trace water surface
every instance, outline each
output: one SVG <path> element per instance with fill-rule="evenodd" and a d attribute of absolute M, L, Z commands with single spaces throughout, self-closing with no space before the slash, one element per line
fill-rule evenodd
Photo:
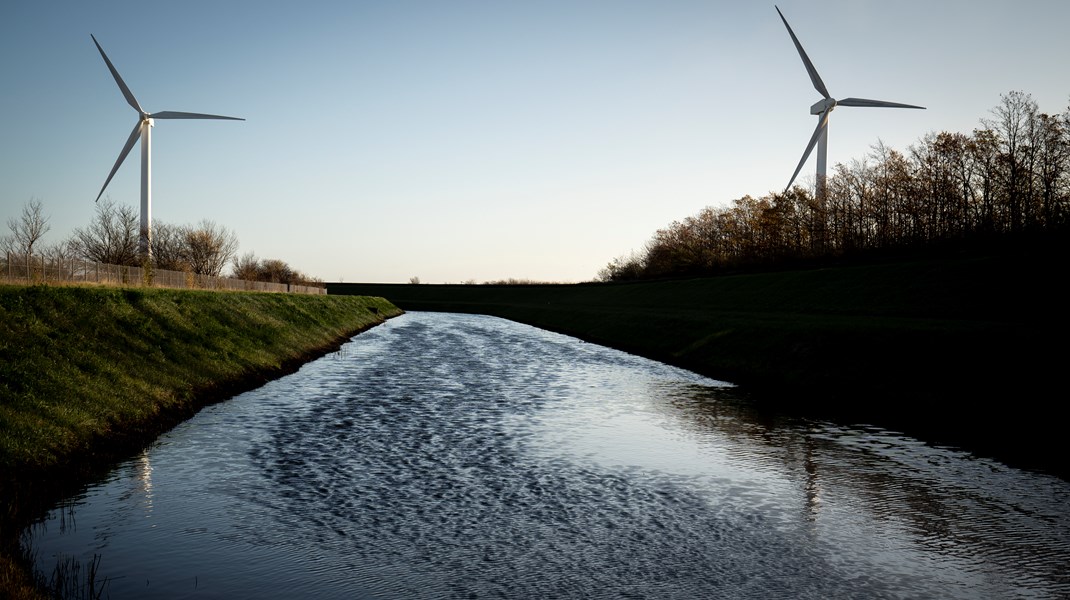
<path fill-rule="evenodd" d="M 879 429 L 794 420 L 756 412 L 731 386 L 683 370 L 497 318 L 411 312 L 356 337 L 336 353 L 305 366 L 299 372 L 204 410 L 56 511 L 30 531 L 41 569 L 50 570 L 60 556 L 87 561 L 97 554 L 110 598 L 437 598 L 474 597 L 543 598 L 885 598 L 1070 597 L 1070 484 Z"/>

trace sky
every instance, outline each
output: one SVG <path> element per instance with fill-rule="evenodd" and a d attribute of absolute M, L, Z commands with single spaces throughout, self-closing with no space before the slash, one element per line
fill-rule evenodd
<path fill-rule="evenodd" d="M 510 278 L 554 282 L 588 282 L 612 259 L 641 249 L 656 230 L 710 206 L 722 207 L 745 195 L 758 197 L 784 189 L 817 123 L 808 108 L 819 98 L 772 3 L 705 0 L 527 0 L 272 1 L 94 2 L 13 0 L 0 5 L 0 228 L 33 198 L 41 201 L 52 226 L 44 242 L 58 243 L 94 218 L 95 199 L 137 119 L 89 37 L 93 33 L 145 111 L 185 111 L 241 117 L 246 121 L 158 120 L 152 132 L 152 220 L 181 225 L 210 220 L 235 232 L 242 253 L 281 260 L 324 281 L 456 283 Z M 865 157 L 878 142 L 904 153 L 929 132 L 972 132 L 1010 90 L 1026 91 L 1047 113 L 1062 113 L 1069 102 L 1070 3 L 1063 0 L 898 0 L 778 0 L 784 14 L 834 98 L 859 97 L 926 106 L 927 110 L 839 107 L 830 117 L 828 158 L 830 167 Z M 136 146 L 104 192 L 112 202 L 140 207 L 140 153 Z M 796 183 L 813 185 L 815 157 L 811 156 Z"/>

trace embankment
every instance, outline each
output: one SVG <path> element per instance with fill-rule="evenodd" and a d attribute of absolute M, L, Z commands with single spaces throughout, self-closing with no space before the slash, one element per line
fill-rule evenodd
<path fill-rule="evenodd" d="M 13 596 L 26 581 L 12 557 L 17 553 L 17 529 L 50 501 L 99 473 L 116 459 L 136 451 L 201 408 L 291 371 L 310 359 L 333 350 L 352 335 L 402 312 L 384 298 L 80 287 L 0 286 L 0 496 L 5 504 L 0 519 L 0 592 Z"/>
<path fill-rule="evenodd" d="M 1070 328 L 1058 275 L 1064 268 L 1053 257 L 1012 255 L 958 257 L 810 270 L 637 283 L 509 286 L 485 285 L 328 284 L 329 294 L 371 294 L 386 297 L 403 309 L 483 313 L 519 321 L 670 363 L 743 386 L 758 400 L 799 415 L 869 423 L 907 432 L 934 443 L 956 444 L 1011 463 L 1067 476 L 1060 395 L 1065 340 Z"/>

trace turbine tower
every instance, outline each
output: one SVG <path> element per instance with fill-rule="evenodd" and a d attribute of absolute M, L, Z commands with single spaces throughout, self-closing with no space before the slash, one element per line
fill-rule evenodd
<path fill-rule="evenodd" d="M 141 138 L 141 196 L 139 250 L 142 259 L 151 259 L 151 131 L 155 119 L 191 119 L 244 120 L 240 118 L 206 114 L 168 111 L 149 113 L 143 110 L 96 39 L 91 35 L 93 41 L 127 101 L 138 113 L 138 120 L 96 199 L 97 202 L 138 139 Z"/>
<path fill-rule="evenodd" d="M 858 98 L 846 98 L 839 100 L 832 98 L 816 70 L 781 11 L 775 6 L 801 58 L 815 88 L 824 97 L 809 108 L 812 115 L 818 115 L 818 124 L 785 190 L 788 191 L 816 144 L 818 148 L 816 172 L 816 195 L 820 198 L 824 198 L 827 161 L 828 129 L 829 115 L 836 106 L 909 108 L 914 109 L 923 109 L 925 107 L 884 101 Z"/>

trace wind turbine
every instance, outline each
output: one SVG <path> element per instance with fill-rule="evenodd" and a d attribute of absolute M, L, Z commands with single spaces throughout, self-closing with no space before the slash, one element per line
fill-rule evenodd
<path fill-rule="evenodd" d="M 143 110 L 94 36 L 90 34 L 93 41 L 127 101 L 139 113 L 138 120 L 95 201 L 99 201 L 104 191 L 138 139 L 141 138 L 141 195 L 139 252 L 144 259 L 151 258 L 151 131 L 155 119 L 192 119 L 245 120 L 240 118 L 206 114 L 168 111 L 149 113 Z"/>
<path fill-rule="evenodd" d="M 836 106 L 909 108 L 914 109 L 923 109 L 925 107 L 884 101 L 858 98 L 848 98 L 837 100 L 832 98 L 812 63 L 779 8 L 775 6 L 801 58 L 815 88 L 824 97 L 811 106 L 810 113 L 818 116 L 818 124 L 785 190 L 786 193 L 791 186 L 816 144 L 818 148 L 816 175 L 816 191 L 819 198 L 824 198 L 827 160 L 828 128 L 829 115 Z"/>

